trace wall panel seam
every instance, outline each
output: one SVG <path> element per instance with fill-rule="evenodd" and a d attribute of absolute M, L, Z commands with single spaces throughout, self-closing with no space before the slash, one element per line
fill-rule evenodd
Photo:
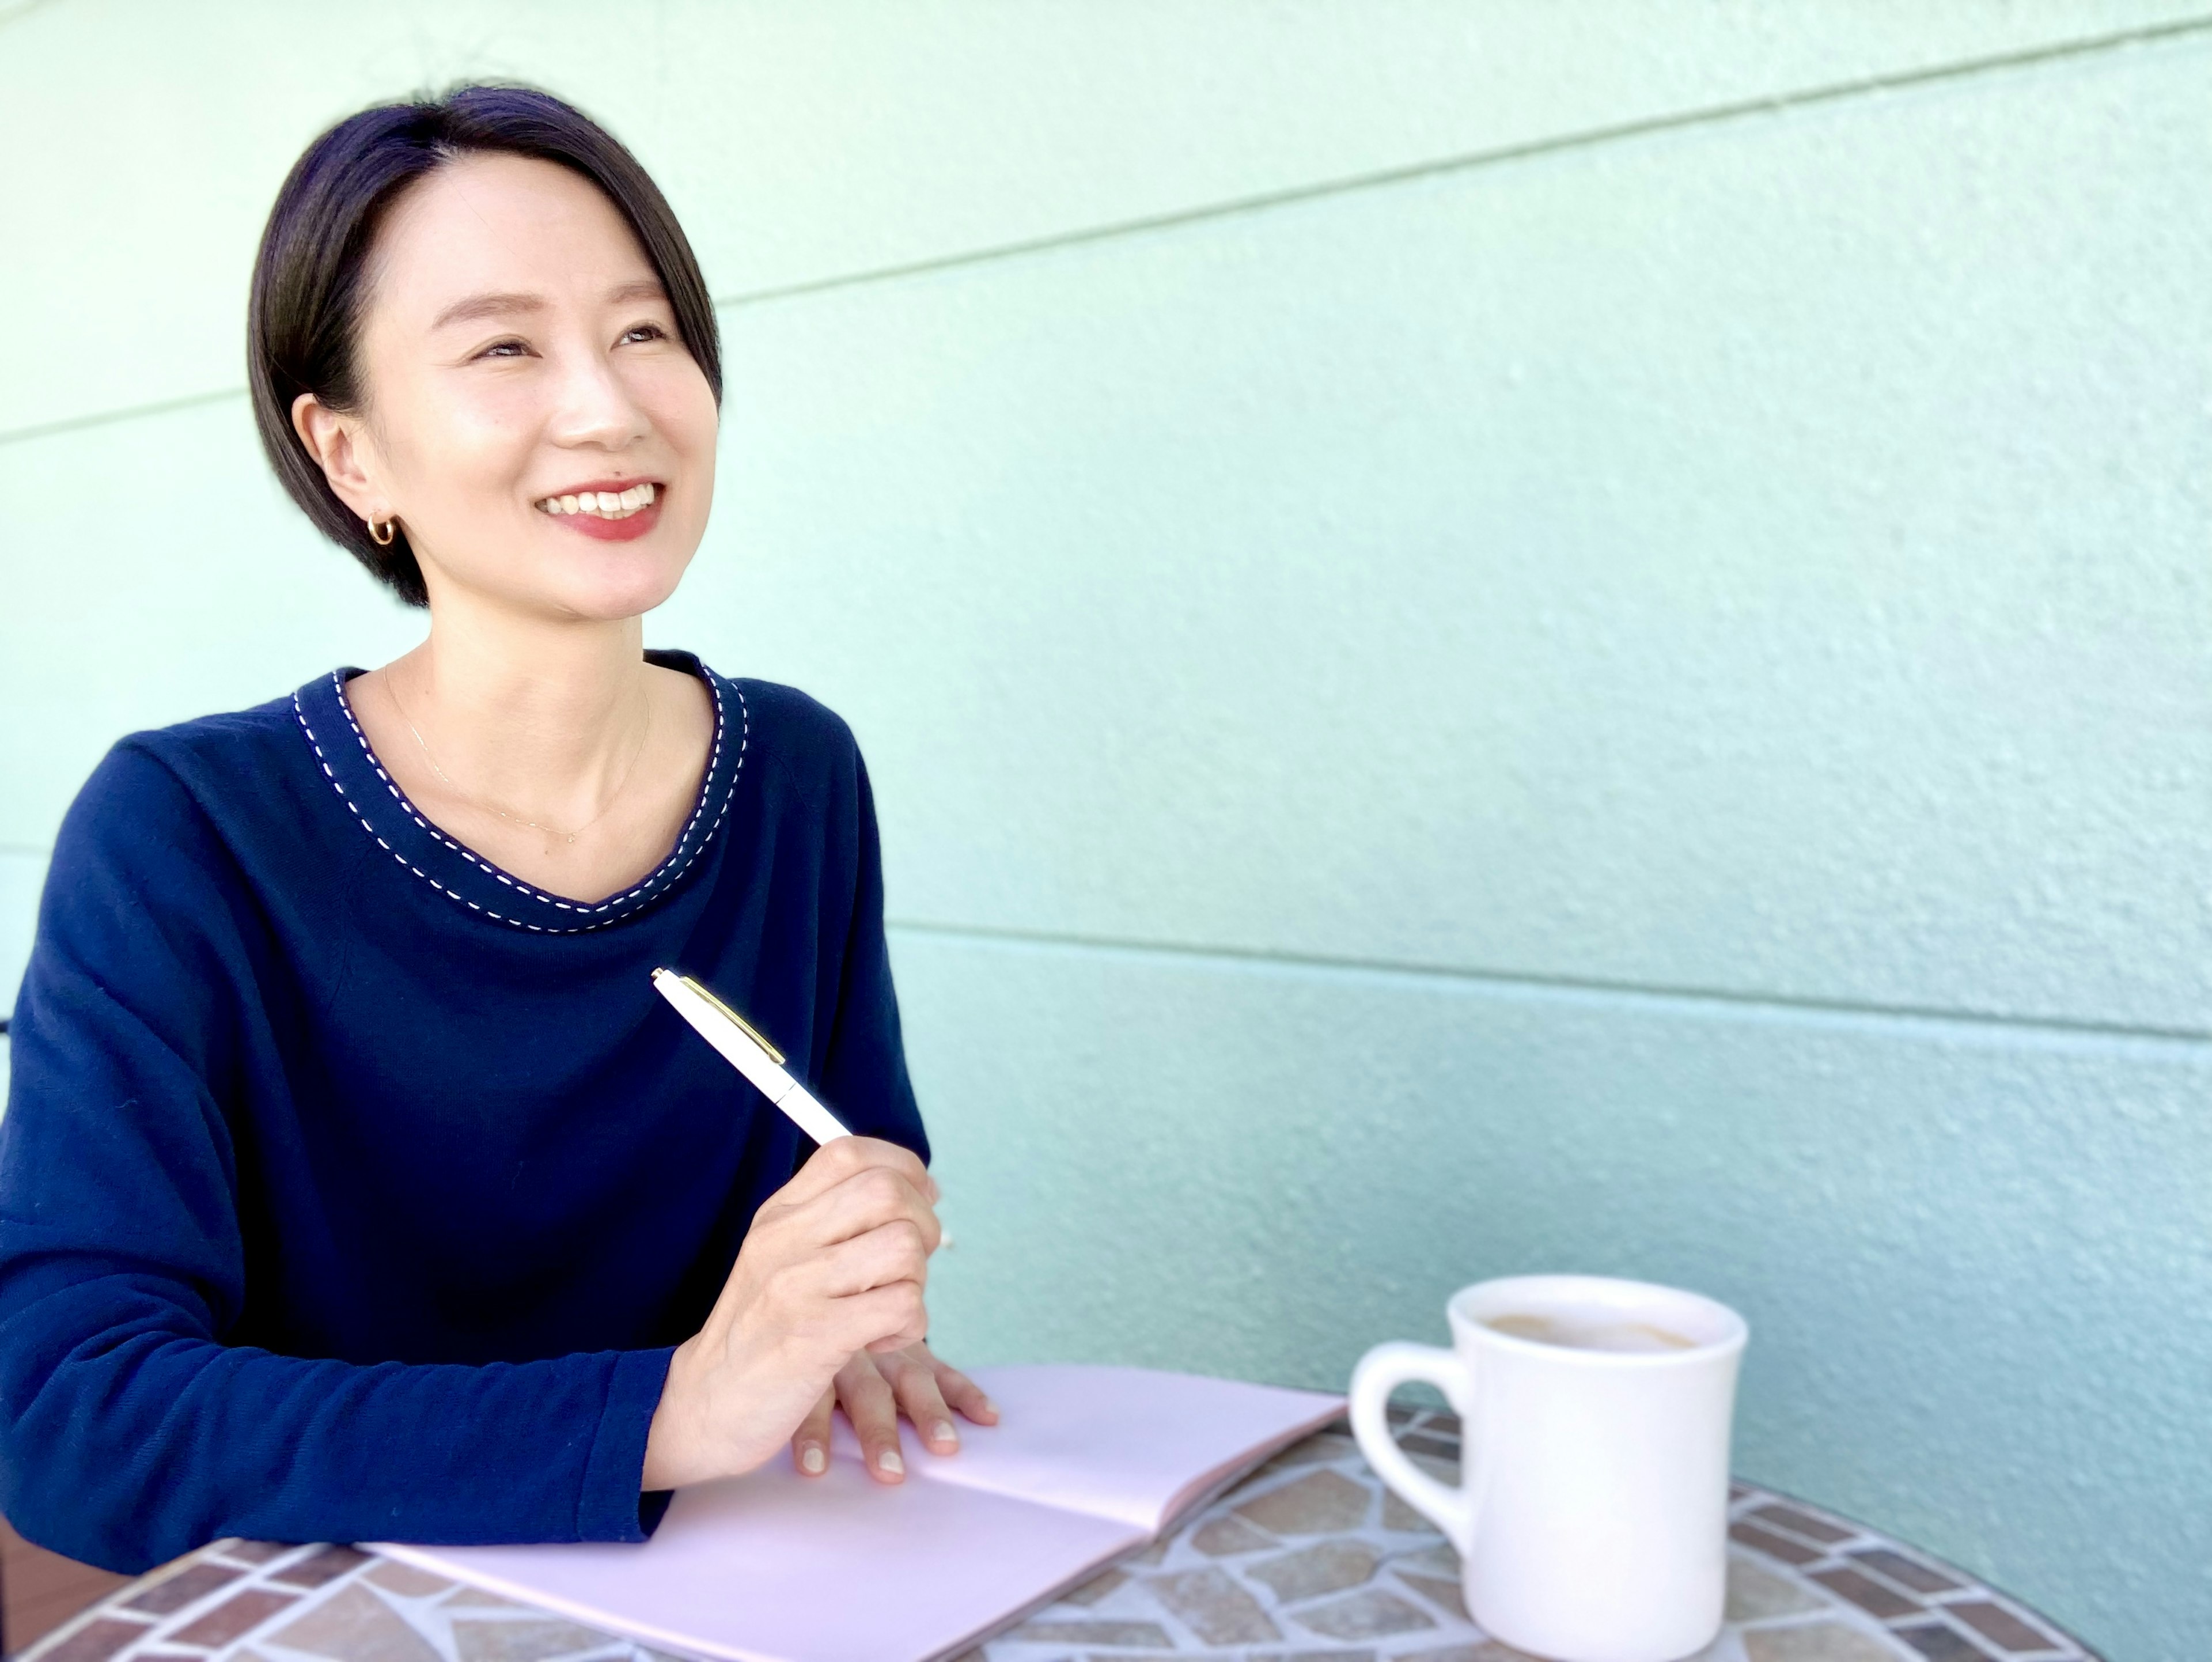
<path fill-rule="evenodd" d="M 2212 15 L 2197 15 L 2121 31 L 1741 100 L 1554 135 L 1217 202 L 866 270 L 734 293 L 714 299 L 718 310 L 728 311 L 1226 220 L 1557 154 L 1594 149 L 1648 137 L 1857 100 L 1889 92 L 2032 68 L 2061 61 L 2212 33 Z M 242 386 L 0 430 L 3 445 L 245 397 Z"/>
<path fill-rule="evenodd" d="M 925 275 L 1283 209 L 1558 154 L 1592 149 L 1649 137 L 1862 99 L 1887 92 L 1967 79 L 2212 33 L 2212 15 L 2198 15 L 2156 24 L 1996 54 L 1716 104 L 1452 155 L 1212 203 L 860 271 L 733 293 L 715 300 L 726 310 Z"/>
<path fill-rule="evenodd" d="M 886 919 L 889 932 L 988 945 L 1027 947 L 1083 955 L 1177 960 L 1229 969 L 1319 972 L 1429 985 L 1457 985 L 1585 1001 L 1629 1002 L 1711 1014 L 1733 1012 L 1751 1015 L 1806 1018 L 1855 1025 L 1905 1026 L 2069 1044 L 2081 1042 L 2142 1047 L 2212 1062 L 2212 1029 L 2181 1028 L 1796 995 L 1475 968 L 1445 965 L 892 918 Z"/>

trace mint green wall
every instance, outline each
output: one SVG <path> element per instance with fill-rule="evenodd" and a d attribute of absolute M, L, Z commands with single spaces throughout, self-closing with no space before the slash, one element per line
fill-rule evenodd
<path fill-rule="evenodd" d="M 960 1357 L 1113 1356 L 1328 1385 L 1375 1339 L 1439 1335 L 1443 1295 L 1479 1275 L 1564 1266 L 1674 1278 L 1735 1301 L 1752 1320 L 1737 1464 L 1989 1574 L 2126 1662 L 2183 1657 L 2212 1619 L 2212 14 L 2173 4 L 1310 3 L 641 5 L 398 4 L 344 9 L 49 0 L 0 16 L 0 148 L 8 210 L 0 366 L 0 979 L 14 982 L 44 850 L 76 782 L 118 731 L 274 696 L 337 661 L 380 662 L 418 627 L 312 536 L 264 476 L 239 384 L 243 275 L 276 181 L 315 128 L 361 101 L 467 71 L 536 76 L 605 116 L 671 189 L 722 300 L 730 374 L 722 497 L 697 569 L 651 636 L 816 691 L 854 721 L 878 779 L 909 1044 L 963 1243 L 939 1270 L 939 1337 Z"/>

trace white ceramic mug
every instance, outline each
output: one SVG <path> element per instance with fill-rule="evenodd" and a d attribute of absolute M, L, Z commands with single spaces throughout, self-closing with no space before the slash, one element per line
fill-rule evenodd
<path fill-rule="evenodd" d="M 1735 1311 L 1700 1295 L 1646 1283 L 1590 1276 L 1540 1275 L 1492 1280 L 1462 1289 L 1448 1304 L 1454 1349 L 1393 1342 L 1372 1348 L 1356 1367 L 1350 1392 L 1352 1427 L 1369 1464 L 1396 1492 L 1438 1525 L 1461 1555 L 1465 1601 L 1475 1622 L 1508 1646 L 1564 1662 L 1674 1662 L 1708 1646 L 1721 1626 L 1724 1600 L 1730 1429 L 1737 1367 L 1748 1330 Z M 1391 1437 L 1386 1410 L 1393 1389 L 1416 1379 L 1442 1390 L 1462 1421 L 1462 1482 L 1450 1487 L 1416 1467 Z M 1515 1335 L 1485 1324 L 1516 1316 L 1523 1332 L 1553 1321 L 1555 1334 L 1656 1330 L 1650 1349 L 1589 1348 Z"/>

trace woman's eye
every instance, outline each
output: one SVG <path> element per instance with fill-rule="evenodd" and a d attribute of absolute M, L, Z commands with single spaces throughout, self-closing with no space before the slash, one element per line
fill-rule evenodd
<path fill-rule="evenodd" d="M 492 344 L 478 354 L 478 357 L 508 357 L 522 356 L 528 350 L 526 344 L 517 340 L 507 340 Z"/>
<path fill-rule="evenodd" d="M 623 339 L 629 340 L 636 338 L 649 339 L 666 339 L 666 332 L 656 324 L 647 323 L 635 326 L 625 332 Z"/>

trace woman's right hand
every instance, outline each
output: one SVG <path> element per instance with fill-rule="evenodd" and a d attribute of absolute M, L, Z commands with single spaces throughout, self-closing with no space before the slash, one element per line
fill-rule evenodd
<path fill-rule="evenodd" d="M 760 1206 L 715 1306 L 699 1332 L 676 1349 L 648 1434 L 641 1488 L 655 1491 L 752 1470 L 784 1446 L 848 1359 L 864 1350 L 889 1351 L 915 1344 L 926 1336 L 925 1288 L 928 1259 L 942 1236 L 933 1209 L 939 1187 L 911 1151 L 884 1141 L 851 1136 L 823 1145 L 787 1184 Z"/>

